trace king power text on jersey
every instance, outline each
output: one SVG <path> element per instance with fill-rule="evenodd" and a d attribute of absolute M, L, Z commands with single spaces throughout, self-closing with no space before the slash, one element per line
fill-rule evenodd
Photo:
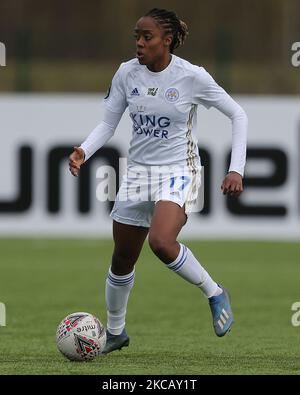
<path fill-rule="evenodd" d="M 164 116 L 149 115 L 133 113 L 130 113 L 130 116 L 133 122 L 134 131 L 138 134 L 144 134 L 150 137 L 163 138 L 168 139 L 168 130 L 162 128 L 167 128 L 171 122 L 169 118 Z"/>

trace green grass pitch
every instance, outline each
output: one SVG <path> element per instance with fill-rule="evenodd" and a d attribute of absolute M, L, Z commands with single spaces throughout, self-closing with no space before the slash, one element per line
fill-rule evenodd
<path fill-rule="evenodd" d="M 72 312 L 85 311 L 93 313 L 106 324 L 106 314 L 104 296 L 106 275 L 110 261 L 112 241 L 40 240 L 19 240 L 1 239 L 0 244 L 0 302 L 5 303 L 7 312 L 7 326 L 0 328 L 0 374 L 155 374 L 300 374 L 300 328 L 291 325 L 292 304 L 300 299 L 300 244 L 294 243 L 203 241 L 186 242 L 212 276 L 230 290 L 235 321 L 231 332 L 223 338 L 216 337 L 213 331 L 209 307 L 200 290 L 184 281 L 166 268 L 152 253 L 146 243 L 136 268 L 136 280 L 129 302 L 126 328 L 131 339 L 130 347 L 89 362 L 79 363 L 67 361 L 56 349 L 55 334 L 57 326 L 63 317 Z"/>

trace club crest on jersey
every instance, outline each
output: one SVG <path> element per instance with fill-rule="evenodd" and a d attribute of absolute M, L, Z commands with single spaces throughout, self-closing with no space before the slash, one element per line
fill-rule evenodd
<path fill-rule="evenodd" d="M 165 94 L 166 99 L 170 102 L 176 102 L 179 98 L 179 91 L 175 88 L 171 88 L 167 89 L 167 90 Z"/>
<path fill-rule="evenodd" d="M 157 96 L 156 95 L 158 91 L 158 88 L 148 88 L 148 92 L 147 95 L 153 96 Z"/>

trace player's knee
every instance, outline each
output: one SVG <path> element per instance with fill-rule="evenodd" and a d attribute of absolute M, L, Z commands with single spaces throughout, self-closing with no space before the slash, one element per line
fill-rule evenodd
<path fill-rule="evenodd" d="M 137 259 L 136 258 L 135 256 L 131 255 L 114 252 L 112 259 L 112 268 L 119 269 L 117 270 L 121 269 L 128 268 L 128 270 L 134 267 L 135 264 Z"/>
<path fill-rule="evenodd" d="M 167 255 L 170 249 L 170 243 L 165 239 L 156 235 L 149 235 L 148 241 L 151 249 L 154 253 L 154 254 L 160 258 Z"/>

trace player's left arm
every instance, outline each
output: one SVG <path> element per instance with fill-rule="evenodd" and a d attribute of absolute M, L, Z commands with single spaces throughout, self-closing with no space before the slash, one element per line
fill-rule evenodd
<path fill-rule="evenodd" d="M 237 197 L 243 192 L 243 178 L 246 159 L 247 134 L 248 124 L 248 119 L 246 114 L 242 107 L 237 103 L 224 91 L 222 99 L 214 106 L 232 120 L 232 145 L 230 166 L 227 174 L 222 183 L 221 188 L 224 195 L 228 194 Z"/>
<path fill-rule="evenodd" d="M 201 68 L 195 79 L 196 80 L 194 85 L 198 88 L 194 95 L 195 100 L 202 104 L 207 108 L 214 107 L 227 116 L 232 121 L 232 145 L 230 166 L 229 167 L 228 172 L 222 183 L 221 188 L 224 195 L 229 194 L 238 197 L 243 191 L 243 178 L 246 159 L 247 134 L 248 126 L 248 119 L 246 113 L 242 108 L 223 88 L 218 85 L 206 70 Z"/>

